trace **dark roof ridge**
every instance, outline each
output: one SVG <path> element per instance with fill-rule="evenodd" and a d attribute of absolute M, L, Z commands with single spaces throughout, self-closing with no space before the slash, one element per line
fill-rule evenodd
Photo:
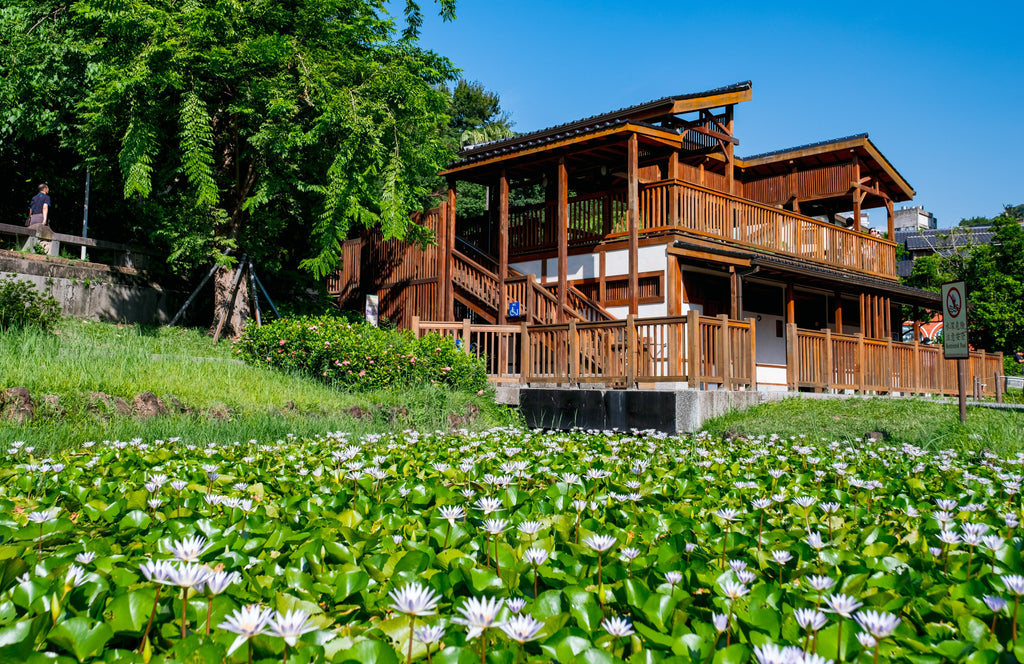
<path fill-rule="evenodd" d="M 772 156 L 779 155 L 794 151 L 840 143 L 861 138 L 870 140 L 868 132 L 864 132 L 843 137 L 828 139 L 820 141 L 766 152 L 753 155 L 739 157 L 743 161 L 759 159 Z"/>
<path fill-rule="evenodd" d="M 744 90 L 752 88 L 752 81 L 747 81 L 700 92 L 668 96 L 613 111 L 603 113 L 508 138 L 467 146 L 460 151 L 460 161 L 472 156 L 479 151 L 492 149 L 496 146 L 506 144 L 511 145 L 535 139 L 539 137 L 553 132 L 562 133 L 569 132 L 602 122 L 611 122 L 621 119 L 624 114 L 635 113 L 676 101 L 715 95 Z"/>

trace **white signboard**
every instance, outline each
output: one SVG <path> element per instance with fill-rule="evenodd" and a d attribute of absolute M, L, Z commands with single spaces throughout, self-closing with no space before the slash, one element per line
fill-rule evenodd
<path fill-rule="evenodd" d="M 965 285 L 962 281 L 943 284 L 941 290 L 943 313 L 944 358 L 949 359 L 964 359 L 969 358 L 969 351 L 967 317 L 967 301 Z"/>
<path fill-rule="evenodd" d="M 367 294 L 365 302 L 365 318 L 368 323 L 373 326 L 378 326 L 378 322 L 379 300 L 377 294 Z"/>

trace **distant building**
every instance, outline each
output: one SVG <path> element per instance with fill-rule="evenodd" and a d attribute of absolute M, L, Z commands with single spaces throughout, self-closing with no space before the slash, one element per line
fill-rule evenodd
<path fill-rule="evenodd" d="M 937 218 L 921 206 L 914 206 L 912 207 L 905 207 L 895 210 L 894 215 L 894 227 L 896 232 L 911 232 L 923 230 L 937 229 Z"/>

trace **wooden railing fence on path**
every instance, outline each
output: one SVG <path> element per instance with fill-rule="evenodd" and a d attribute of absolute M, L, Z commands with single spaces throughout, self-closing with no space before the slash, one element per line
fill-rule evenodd
<path fill-rule="evenodd" d="M 624 387 L 662 383 L 685 383 L 694 388 L 715 385 L 731 389 L 756 389 L 754 320 L 734 321 L 725 316 L 705 317 L 692 310 L 687 316 L 606 321 L 571 321 L 562 324 L 474 325 L 466 321 L 460 323 L 424 322 L 414 317 L 412 330 L 418 337 L 432 331 L 455 337 L 466 353 L 485 358 L 490 378 L 496 382 L 516 382 L 524 384 L 596 384 Z"/>
<path fill-rule="evenodd" d="M 730 320 L 727 316 L 707 317 L 691 311 L 685 316 L 590 322 L 576 321 L 560 324 L 475 325 L 468 322 L 424 322 L 413 316 L 412 332 L 417 336 L 432 332 L 455 337 L 464 352 L 484 358 L 491 381 L 499 383 L 589 385 L 599 384 L 609 387 L 655 387 L 661 383 L 686 384 L 689 388 L 757 389 L 754 320 Z M 944 360 L 941 347 L 802 329 L 787 324 L 787 387 L 792 390 L 954 395 L 957 391 L 956 360 Z M 971 352 L 967 379 L 977 396 L 997 396 L 997 378 L 1002 372 L 1002 353 Z"/>

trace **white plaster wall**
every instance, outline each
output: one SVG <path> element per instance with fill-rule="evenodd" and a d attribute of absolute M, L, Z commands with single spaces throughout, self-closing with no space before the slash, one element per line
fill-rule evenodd
<path fill-rule="evenodd" d="M 667 304 L 663 302 L 659 303 L 642 304 L 638 305 L 638 318 L 643 318 L 662 317 L 667 316 Z M 613 306 L 605 309 L 617 319 L 623 319 L 627 317 L 628 313 L 628 306 Z"/>
<path fill-rule="evenodd" d="M 785 391 L 787 388 L 787 371 L 785 367 L 774 367 L 758 366 L 756 372 L 759 391 Z"/>
<path fill-rule="evenodd" d="M 757 320 L 755 324 L 756 332 L 756 361 L 761 364 L 786 365 L 786 355 L 785 332 L 782 337 L 776 336 L 777 322 L 784 319 L 780 316 L 776 316 L 743 311 L 743 318 L 752 317 L 756 319 L 760 316 L 761 320 Z"/>
<path fill-rule="evenodd" d="M 663 271 L 667 269 L 667 245 L 653 245 L 638 248 L 638 256 L 639 272 Z M 624 249 L 606 252 L 606 276 L 629 275 L 629 263 L 628 250 Z"/>
<path fill-rule="evenodd" d="M 509 263 L 510 267 L 522 274 L 535 274 L 539 280 L 542 273 L 542 264 L 541 260 L 533 260 L 516 263 Z"/>

